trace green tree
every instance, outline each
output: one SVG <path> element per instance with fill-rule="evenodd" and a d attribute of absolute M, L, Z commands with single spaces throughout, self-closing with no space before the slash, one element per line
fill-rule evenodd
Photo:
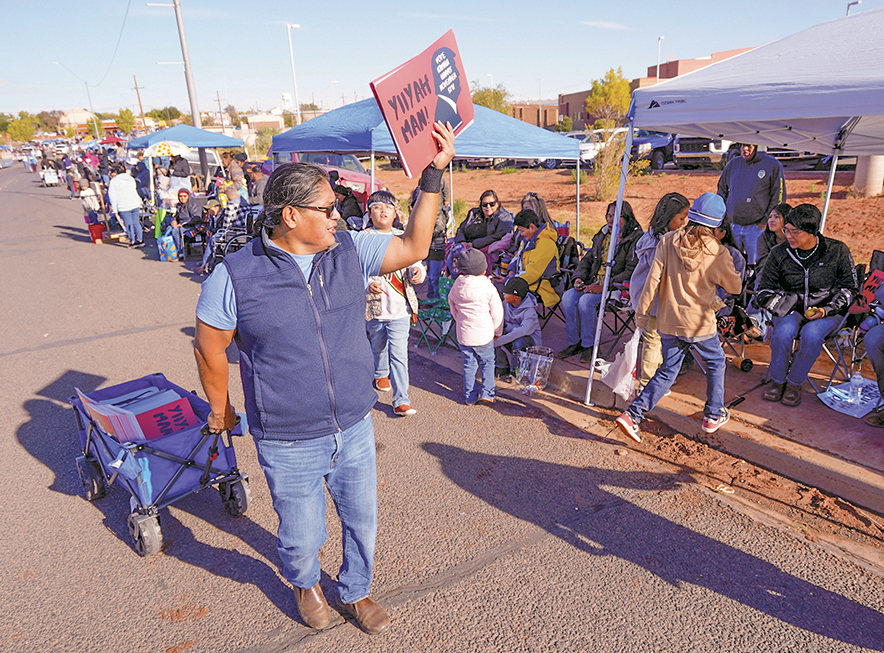
<path fill-rule="evenodd" d="M 147 112 L 146 116 L 150 117 L 158 121 L 164 121 L 171 124 L 171 121 L 181 117 L 181 112 L 175 106 L 168 106 L 161 109 L 154 109 Z"/>
<path fill-rule="evenodd" d="M 241 126 L 241 120 L 238 113 L 236 109 L 233 105 L 228 105 L 225 109 L 225 113 L 230 117 L 231 123 L 235 126 Z"/>
<path fill-rule="evenodd" d="M 123 132 L 128 134 L 134 129 L 135 123 L 135 118 L 133 112 L 126 108 L 120 110 L 116 120 L 118 128 Z"/>
<path fill-rule="evenodd" d="M 482 87 L 477 80 L 471 83 L 471 91 L 473 103 L 489 108 L 507 115 L 511 115 L 511 95 L 500 83 L 494 87 Z"/>
<path fill-rule="evenodd" d="M 10 114 L 0 113 L 0 133 L 6 132 L 8 129 L 10 123 L 15 119 L 14 115 Z"/>
<path fill-rule="evenodd" d="M 591 91 L 585 102 L 586 113 L 592 115 L 599 119 L 619 123 L 628 111 L 631 95 L 628 82 L 623 76 L 621 67 L 615 71 L 612 67 L 601 80 L 593 80 Z"/>
<path fill-rule="evenodd" d="M 19 118 L 10 122 L 8 126 L 8 133 L 13 140 L 24 143 L 30 141 L 34 136 L 36 132 L 36 126 L 32 120 Z"/>
<path fill-rule="evenodd" d="M 300 107 L 302 112 L 307 111 L 318 111 L 319 107 L 313 103 L 301 103 Z"/>
<path fill-rule="evenodd" d="M 555 129 L 558 132 L 567 132 L 572 131 L 573 127 L 573 121 L 570 116 L 566 115 L 562 117 L 562 118 L 556 126 Z"/>
<path fill-rule="evenodd" d="M 102 120 L 97 113 L 96 116 L 96 121 L 90 120 L 87 121 L 88 132 L 93 138 L 97 140 L 102 137 L 106 133 L 101 122 Z M 97 123 L 98 134 L 95 133 L 95 126 Z"/>
<path fill-rule="evenodd" d="M 59 130 L 59 121 L 61 117 L 61 112 L 54 110 L 50 112 L 43 111 L 38 114 L 39 126 L 44 131 L 53 133 L 57 133 Z"/>
<path fill-rule="evenodd" d="M 256 135 L 255 148 L 260 155 L 262 155 L 270 150 L 272 143 L 272 137 L 279 133 L 279 129 L 269 128 L 262 128 L 257 131 Z"/>

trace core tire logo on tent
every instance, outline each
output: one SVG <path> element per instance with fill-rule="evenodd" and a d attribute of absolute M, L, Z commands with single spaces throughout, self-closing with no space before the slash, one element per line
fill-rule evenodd
<path fill-rule="evenodd" d="M 648 108 L 649 109 L 658 108 L 661 106 L 660 105 L 656 100 L 652 100 Z"/>

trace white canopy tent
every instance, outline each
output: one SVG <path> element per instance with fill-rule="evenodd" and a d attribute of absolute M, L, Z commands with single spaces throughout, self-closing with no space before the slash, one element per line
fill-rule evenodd
<path fill-rule="evenodd" d="M 777 147 L 784 147 L 833 156 L 823 212 L 823 229 L 839 155 L 884 155 L 884 7 L 824 23 L 699 70 L 634 92 L 628 116 L 630 126 Z M 624 194 L 628 156 L 624 160 L 615 213 L 619 216 Z M 609 265 L 619 233 L 619 220 L 615 218 L 608 258 Z M 610 270 L 607 266 L 599 319 L 600 325 L 607 297 Z M 591 373 L 584 403 L 590 404 L 593 377 Z M 593 352 L 594 369 L 601 329 L 597 329 Z M 628 129 L 626 152 L 631 152 L 632 129 Z"/>

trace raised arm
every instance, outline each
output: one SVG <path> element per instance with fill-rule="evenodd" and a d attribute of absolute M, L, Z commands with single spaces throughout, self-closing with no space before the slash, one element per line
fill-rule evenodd
<path fill-rule="evenodd" d="M 454 146 L 454 133 L 449 123 L 443 124 L 437 121 L 434 126 L 433 136 L 440 149 L 421 179 L 421 190 L 415 207 L 412 212 L 404 234 L 392 238 L 384 257 L 380 272 L 384 274 L 399 270 L 425 258 L 428 254 L 437 215 L 439 200 L 440 175 L 444 172 L 455 153 Z"/>

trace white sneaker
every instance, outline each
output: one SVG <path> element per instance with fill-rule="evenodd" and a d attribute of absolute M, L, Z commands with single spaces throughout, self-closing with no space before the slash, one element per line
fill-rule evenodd
<path fill-rule="evenodd" d="M 722 413 L 718 419 L 711 419 L 707 417 L 704 417 L 702 427 L 705 432 L 710 434 L 715 432 L 722 426 L 728 422 L 730 418 L 729 410 L 726 408 L 722 408 Z"/>
<path fill-rule="evenodd" d="M 615 422 L 620 428 L 622 432 L 640 444 L 642 441 L 639 428 L 630 414 L 625 412 L 615 419 Z"/>

